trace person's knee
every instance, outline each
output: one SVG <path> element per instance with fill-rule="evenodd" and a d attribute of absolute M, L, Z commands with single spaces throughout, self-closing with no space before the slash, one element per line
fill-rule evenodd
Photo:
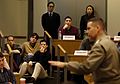
<path fill-rule="evenodd" d="M 27 62 L 23 62 L 22 66 L 25 67 L 27 67 Z"/>
<path fill-rule="evenodd" d="M 40 63 L 36 63 L 35 66 L 37 66 L 41 67 L 42 65 Z"/>

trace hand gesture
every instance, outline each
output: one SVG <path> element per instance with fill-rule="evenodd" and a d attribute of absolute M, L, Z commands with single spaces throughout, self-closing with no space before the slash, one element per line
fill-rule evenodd
<path fill-rule="evenodd" d="M 68 26 L 66 23 L 63 27 L 63 29 L 66 29 Z"/>
<path fill-rule="evenodd" d="M 48 61 L 48 64 L 49 62 L 52 66 L 56 66 L 60 68 L 64 68 L 67 64 L 68 63 L 57 61 Z"/>

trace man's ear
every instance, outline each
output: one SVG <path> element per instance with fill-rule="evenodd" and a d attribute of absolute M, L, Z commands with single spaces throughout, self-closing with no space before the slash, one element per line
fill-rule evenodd
<path fill-rule="evenodd" d="M 100 25 L 98 25 L 96 26 L 99 31 L 101 27 L 100 26 Z"/>

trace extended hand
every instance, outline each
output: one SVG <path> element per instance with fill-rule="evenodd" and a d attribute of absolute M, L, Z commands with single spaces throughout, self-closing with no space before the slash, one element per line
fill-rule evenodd
<path fill-rule="evenodd" d="M 55 61 L 48 61 L 48 64 L 49 62 L 52 66 L 56 66 L 60 68 L 64 68 L 66 64 L 65 62 Z"/>

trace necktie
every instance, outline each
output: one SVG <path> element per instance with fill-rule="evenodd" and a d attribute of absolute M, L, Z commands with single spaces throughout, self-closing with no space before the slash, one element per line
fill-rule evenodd
<path fill-rule="evenodd" d="M 50 11 L 50 16 L 52 16 L 51 12 Z"/>

